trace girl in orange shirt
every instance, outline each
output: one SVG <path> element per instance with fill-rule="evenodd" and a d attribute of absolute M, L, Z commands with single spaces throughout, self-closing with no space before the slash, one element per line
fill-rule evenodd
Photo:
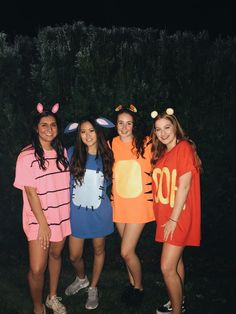
<path fill-rule="evenodd" d="M 155 118 L 152 131 L 152 157 L 151 161 L 153 169 L 153 188 L 154 210 L 157 223 L 156 237 L 156 241 L 163 242 L 161 258 L 161 269 L 168 292 L 170 301 L 164 305 L 157 309 L 157 314 L 166 313 L 171 313 L 175 314 L 184 313 L 185 309 L 183 301 L 184 267 L 182 256 L 183 252 L 185 246 L 200 246 L 200 174 L 201 162 L 197 154 L 195 146 L 186 136 L 176 117 L 175 118 L 173 109 L 169 108 L 164 113 L 158 114 L 154 111 L 151 116 Z"/>
<path fill-rule="evenodd" d="M 151 154 L 151 141 L 144 133 L 144 129 L 138 118 L 137 110 L 132 104 L 128 109 L 121 106 L 117 107 L 117 118 L 116 123 L 118 136 L 113 138 L 111 146 L 114 154 L 115 163 L 113 169 L 113 185 L 112 192 L 113 198 L 112 202 L 113 210 L 113 220 L 116 224 L 116 226 L 121 237 L 121 254 L 126 264 L 128 272 L 130 284 L 122 295 L 122 300 L 128 304 L 135 305 L 141 301 L 143 296 L 143 290 L 140 260 L 136 254 L 135 249 L 143 229 L 146 223 L 154 220 L 151 185 L 151 166 L 150 162 Z"/>

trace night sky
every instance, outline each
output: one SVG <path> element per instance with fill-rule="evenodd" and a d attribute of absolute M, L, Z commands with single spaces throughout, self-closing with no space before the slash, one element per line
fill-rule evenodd
<path fill-rule="evenodd" d="M 236 21 L 233 8 L 229 6 L 226 1 L 219 4 L 213 2 L 205 1 L 161 0 L 163 1 L 156 0 L 152 1 L 148 0 L 125 0 L 98 0 L 56 1 L 52 0 L 44 1 L 18 1 L 5 0 L 1 3 L 0 18 L 0 30 L 11 36 L 21 35 L 35 36 L 40 28 L 50 25 L 51 26 L 71 24 L 77 21 L 84 21 L 86 25 L 91 25 L 110 28 L 113 26 L 136 27 L 145 28 L 151 27 L 159 30 L 163 29 L 167 30 L 170 34 L 178 31 L 189 31 L 196 33 L 204 30 L 208 31 L 210 38 L 236 36 Z"/>

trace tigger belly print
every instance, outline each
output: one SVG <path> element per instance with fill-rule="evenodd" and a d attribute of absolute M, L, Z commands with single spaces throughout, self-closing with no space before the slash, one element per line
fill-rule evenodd
<path fill-rule="evenodd" d="M 72 201 L 76 206 L 81 207 L 88 208 L 93 210 L 98 208 L 100 206 L 104 188 L 104 176 L 102 172 L 94 170 L 86 169 L 82 186 L 78 184 L 76 184 L 73 188 Z"/>
<path fill-rule="evenodd" d="M 142 192 L 142 181 L 141 168 L 138 162 L 134 160 L 121 160 L 116 163 L 114 171 L 115 177 L 114 183 L 118 195 L 123 198 L 134 198 L 139 196 Z"/>

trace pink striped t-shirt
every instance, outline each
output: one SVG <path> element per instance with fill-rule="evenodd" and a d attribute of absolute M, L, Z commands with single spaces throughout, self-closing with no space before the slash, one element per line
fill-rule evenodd
<path fill-rule="evenodd" d="M 27 186 L 36 188 L 36 191 L 39 197 L 43 211 L 51 231 L 51 236 L 50 241 L 55 242 L 62 241 L 63 238 L 71 234 L 70 219 L 70 204 L 69 181 L 69 170 L 61 171 L 57 168 L 56 161 L 56 151 L 52 150 L 48 151 L 44 150 L 44 154 L 46 161 L 45 165 L 47 169 L 46 170 L 40 169 L 39 164 L 34 155 L 34 149 L 32 149 L 27 147 L 22 150 L 17 159 L 14 186 L 22 190 L 23 196 L 23 228 L 28 240 L 28 241 L 37 239 L 39 226 L 35 216 L 30 206 L 24 187 Z M 61 164 L 61 169 L 65 169 L 64 168 Z"/>

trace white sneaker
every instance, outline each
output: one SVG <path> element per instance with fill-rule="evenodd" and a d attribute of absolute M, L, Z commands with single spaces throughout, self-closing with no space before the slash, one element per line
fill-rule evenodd
<path fill-rule="evenodd" d="M 98 291 L 96 287 L 89 287 L 88 292 L 88 296 L 85 306 L 85 308 L 90 310 L 95 309 L 97 308 L 99 304 L 98 299 Z"/>
<path fill-rule="evenodd" d="M 60 302 L 62 299 L 62 298 L 55 296 L 51 297 L 51 300 L 48 295 L 46 301 L 46 306 L 52 310 L 54 314 L 67 314 L 67 311 L 64 305 Z"/>
<path fill-rule="evenodd" d="M 78 293 L 78 291 L 89 286 L 89 282 L 87 277 L 86 275 L 84 279 L 81 279 L 77 276 L 75 280 L 66 288 L 65 293 L 68 296 L 73 295 L 77 293 Z"/>

